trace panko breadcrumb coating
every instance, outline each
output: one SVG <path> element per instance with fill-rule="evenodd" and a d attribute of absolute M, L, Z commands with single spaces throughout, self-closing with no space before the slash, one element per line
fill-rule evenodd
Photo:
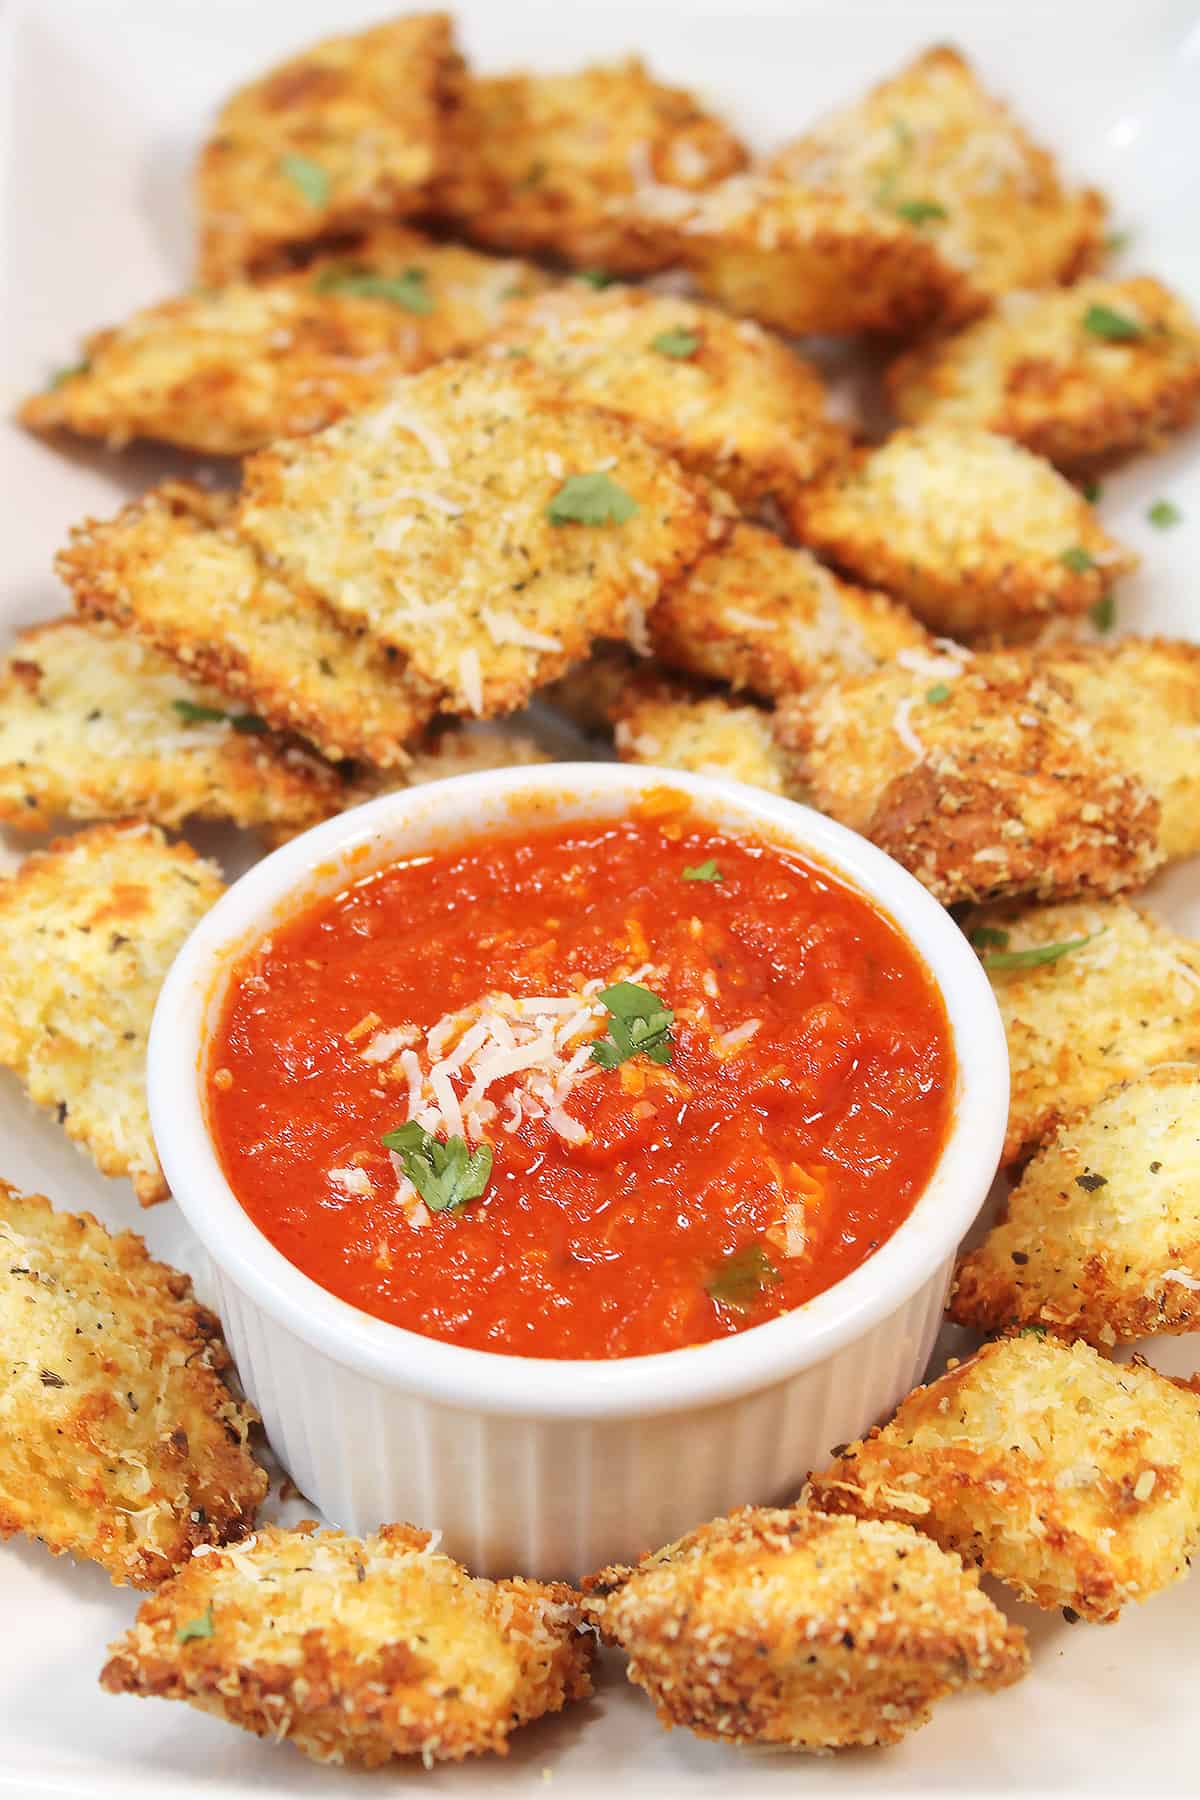
<path fill-rule="evenodd" d="M 843 670 L 866 670 L 887 661 L 903 648 L 929 645 L 928 634 L 905 609 L 885 595 L 840 580 L 808 551 L 786 545 L 770 531 L 740 522 L 725 544 L 704 555 L 661 598 L 648 619 L 650 640 L 656 654 L 665 662 L 698 677 L 717 679 L 769 698 L 785 696 Z"/>
<path fill-rule="evenodd" d="M 767 167 L 782 180 L 825 188 L 877 215 L 905 222 L 961 275 L 976 309 L 1006 290 L 1070 281 L 1097 260 L 1101 249 L 1106 203 L 1094 190 L 1071 190 L 1063 184 L 1052 156 L 1028 139 L 1004 105 L 982 86 L 964 55 L 951 46 L 930 47 L 859 100 L 832 113 L 776 153 Z"/>
<path fill-rule="evenodd" d="M 447 118 L 456 106 L 463 77 L 449 16 L 444 13 L 411 14 L 354 34 L 330 38 L 300 53 L 234 93 L 222 108 L 197 165 L 196 194 L 201 232 L 200 279 L 213 285 L 246 271 L 270 265 L 289 247 L 357 231 L 422 210 L 428 203 L 431 183 L 443 166 Z"/>
<path fill-rule="evenodd" d="M 684 1726 L 703 1737 L 808 1750 L 891 1744 L 929 1720 L 932 1704 L 952 1691 L 977 1687 L 992 1691 L 1018 1680 L 1029 1666 L 1024 1632 L 1009 1623 L 981 1590 L 975 1573 L 906 1526 L 824 1517 L 801 1506 L 787 1510 L 747 1507 L 709 1523 L 631 1567 L 608 1568 L 585 1583 L 584 1611 L 606 1640 L 628 1651 L 628 1678 L 647 1690 L 665 1727 Z"/>
<path fill-rule="evenodd" d="M 797 777 L 810 791 L 814 805 L 886 849 L 946 904 L 1029 893 L 1048 899 L 1086 894 L 1107 895 L 1145 882 L 1159 861 L 1159 803 L 1086 721 L 1063 685 L 1042 670 L 1038 653 L 1027 649 L 970 655 L 951 646 L 936 655 L 910 649 L 876 672 L 844 678 L 783 704 L 773 718 L 777 740 L 796 760 Z"/>
<path fill-rule="evenodd" d="M 216 1317 L 193 1300 L 188 1277 L 150 1258 L 140 1237 L 128 1232 L 112 1235 L 89 1214 L 58 1213 L 42 1195 L 25 1196 L 0 1182 L 0 1538 L 20 1532 L 41 1540 L 52 1552 L 85 1558 L 103 1565 L 116 1585 L 155 1586 L 185 1563 L 193 1547 L 237 1539 L 250 1529 L 269 1482 L 248 1449 L 254 1410 L 231 1394 L 221 1377 L 229 1362 Z"/>
<path fill-rule="evenodd" d="M 622 422 L 571 400 L 521 358 L 453 360 L 396 383 L 386 404 L 306 439 L 282 442 L 247 461 L 235 527 L 286 579 L 321 597 L 342 616 L 396 649 L 419 679 L 442 691 L 443 710 L 487 716 L 520 708 L 534 691 L 584 655 L 595 638 L 617 636 L 699 552 L 728 529 L 704 487 Z"/>
<path fill-rule="evenodd" d="M 1200 329 L 1184 303 L 1155 278 L 1143 276 L 1121 279 L 1096 277 L 1069 288 L 1019 292 L 1005 296 L 993 313 L 960 332 L 910 349 L 893 364 L 886 379 L 893 408 L 904 423 L 976 427 L 1014 439 L 1063 468 L 1079 468 L 1157 446 L 1191 419 L 1200 400 Z"/>
<path fill-rule="evenodd" d="M 846 467 L 798 492 L 789 514 L 797 537 L 862 581 L 887 589 L 933 629 L 961 639 L 1018 641 L 1036 635 L 1050 619 L 1081 616 L 1106 598 L 1114 582 L 1137 565 L 1137 556 L 1108 535 L 1078 490 L 1045 461 L 1007 439 L 976 429 L 934 425 L 898 432 L 877 449 L 860 451 Z"/>
<path fill-rule="evenodd" d="M 773 734 L 769 715 L 753 704 L 738 704 L 718 694 L 704 695 L 653 677 L 632 682 L 612 707 L 616 746 L 623 761 L 723 777 L 794 797 L 791 764 Z"/>
<path fill-rule="evenodd" d="M 196 686 L 174 662 L 108 624 L 67 618 L 23 631 L 0 668 L 0 820 L 21 830 L 42 830 L 61 819 L 92 820 L 135 816 L 172 827 L 190 818 L 228 820 L 242 827 L 270 826 L 302 829 L 327 813 L 341 786 L 333 770 L 266 733 L 265 723 L 212 688 Z"/>
<path fill-rule="evenodd" d="M 434 1534 L 394 1524 L 364 1539 L 310 1525 L 292 1531 L 266 1526 L 239 1548 L 198 1556 L 142 1606 L 133 1627 L 114 1643 L 100 1680 L 107 1691 L 179 1699 L 263 1737 L 288 1740 L 315 1761 L 374 1767 L 401 1756 L 421 1756 L 426 1764 L 489 1752 L 506 1754 L 511 1731 L 590 1693 L 591 1639 L 579 1629 L 577 1597 L 567 1586 L 520 1579 L 496 1582 L 476 1579 L 437 1548 Z"/>
<path fill-rule="evenodd" d="M 147 1041 L 158 990 L 182 942 L 223 891 L 217 869 L 183 844 L 169 845 L 160 829 L 140 822 L 94 825 L 27 858 L 13 875 L 0 881 L 0 1066 L 15 1070 L 37 1105 L 54 1108 L 67 1134 L 86 1149 L 104 1175 L 129 1177 L 143 1206 L 165 1199 L 168 1192 L 154 1148 L 144 1088 Z"/>
<path fill-rule="evenodd" d="M 990 1344 L 905 1400 L 891 1422 L 845 1450 L 830 1468 L 810 1480 L 811 1499 L 829 1511 L 908 1521 L 1043 1608 L 1069 1607 L 1085 1618 L 1103 1622 L 1182 1577 L 1200 1541 L 1200 1400 L 1144 1364 L 1114 1365 L 1081 1341 L 1070 1346 L 1029 1327 L 1022 1333 Z"/>
<path fill-rule="evenodd" d="M 133 439 L 152 439 L 211 455 L 239 456 L 281 437 L 304 435 L 383 398 L 394 379 L 480 343 L 500 326 L 510 305 L 548 286 L 549 277 L 519 261 L 494 258 L 456 245 L 441 245 L 402 227 L 381 227 L 350 248 L 316 257 L 304 270 L 255 283 L 236 282 L 167 299 L 84 341 L 83 361 L 23 404 L 19 417 L 34 430 L 64 428 L 120 449 Z"/>
<path fill-rule="evenodd" d="M 689 191 L 703 190 L 747 165 L 747 151 L 726 125 L 684 90 L 658 82 L 638 58 L 592 66 L 567 74 L 515 74 L 468 78 L 455 123 L 450 168 L 437 190 L 438 208 L 477 241 L 495 247 L 550 254 L 580 267 L 628 274 L 665 266 L 671 257 L 667 245 L 646 240 L 625 221 L 626 206 L 637 191 L 661 182 Z"/>
<path fill-rule="evenodd" d="M 1037 1324 L 1105 1347 L 1157 1334 L 1189 1332 L 1200 1322 L 1200 1067 L 1178 1064 L 1159 1067 L 1121 1087 L 1057 1133 L 1028 1166 L 1008 1200 L 1004 1219 L 960 1262 L 950 1303 L 952 1318 L 987 1331 L 1012 1323 Z"/>
<path fill-rule="evenodd" d="M 1112 1087 L 1157 1064 L 1200 1057 L 1200 946 L 1122 900 L 1072 902 L 1051 906 L 1008 905 L 975 909 L 962 922 L 987 967 L 1006 1030 L 1012 1082 L 1005 1162 L 1018 1161 L 1049 1138 L 1060 1125 L 1100 1100 Z M 1016 956 L 1019 966 L 1002 966 Z"/>
<path fill-rule="evenodd" d="M 55 563 L 80 612 L 127 628 L 282 731 L 298 731 L 334 761 L 357 755 L 385 768 L 405 763 L 407 744 L 424 728 L 437 708 L 437 691 L 417 679 L 400 656 L 369 636 L 343 625 L 322 602 L 282 581 L 228 527 L 231 496 L 210 494 L 192 484 L 170 481 L 106 521 L 85 520 Z"/>
<path fill-rule="evenodd" d="M 847 432 L 826 416 L 826 392 L 818 372 L 787 345 L 750 321 L 735 321 L 713 307 L 641 290 L 613 286 L 599 293 L 577 284 L 542 296 L 517 308 L 498 340 L 504 354 L 526 356 L 580 400 L 629 420 L 640 432 L 694 471 L 710 477 L 750 510 L 769 499 L 785 506 L 797 489 L 848 454 Z"/>

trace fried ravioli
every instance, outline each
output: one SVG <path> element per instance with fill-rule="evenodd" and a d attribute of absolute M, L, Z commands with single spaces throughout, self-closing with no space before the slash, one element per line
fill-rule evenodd
<path fill-rule="evenodd" d="M 789 512 L 797 537 L 862 581 L 888 590 L 934 630 L 963 639 L 1015 641 L 1033 637 L 1051 619 L 1080 616 L 1105 599 L 1114 581 L 1137 565 L 1137 557 L 1109 536 L 1078 491 L 1046 462 L 1007 439 L 983 431 L 938 425 L 898 432 L 878 449 L 862 451 L 845 469 L 800 491 Z"/>
<path fill-rule="evenodd" d="M 818 373 L 788 346 L 749 321 L 736 321 L 714 308 L 641 290 L 613 287 L 599 293 L 577 287 L 558 290 L 517 308 L 499 340 L 506 353 L 525 355 L 579 400 L 624 418 L 687 467 L 711 478 L 750 510 L 769 499 L 785 505 L 797 489 L 848 453 L 848 435 L 825 415 L 826 393 Z"/>
<path fill-rule="evenodd" d="M 738 704 L 718 694 L 693 693 L 672 683 L 652 679 L 633 682 L 614 705 L 612 715 L 618 752 L 623 761 L 665 767 L 740 781 L 779 794 L 791 795 L 793 786 L 790 765 L 773 734 L 768 713 L 751 704 Z"/>
<path fill-rule="evenodd" d="M 368 636 L 345 626 L 318 600 L 277 578 L 227 527 L 230 500 L 175 481 L 163 485 L 107 522 L 89 521 L 77 528 L 55 564 L 81 613 L 128 628 L 200 679 L 239 699 L 279 730 L 299 732 L 334 760 L 356 755 L 384 768 L 405 763 L 408 745 L 436 711 L 437 692 L 414 677 L 401 658 Z"/>
<path fill-rule="evenodd" d="M 486 716 L 518 709 L 534 691 L 584 655 L 595 638 L 622 634 L 629 613 L 651 606 L 660 589 L 727 528 L 704 487 L 618 420 L 574 402 L 521 360 L 482 358 L 448 362 L 396 384 L 386 406 L 348 419 L 315 437 L 281 443 L 247 462 L 235 528 L 287 581 L 305 589 L 400 653 L 418 679 L 441 692 L 443 710 Z"/>
<path fill-rule="evenodd" d="M 333 770 L 267 734 L 261 718 L 232 706 L 219 691 L 193 684 L 174 662 L 107 624 L 66 619 L 24 631 L 0 669 L 0 820 L 22 830 L 42 830 L 58 819 L 95 820 L 137 816 L 170 827 L 189 819 L 229 820 L 242 827 L 274 826 L 300 830 L 326 814 L 341 785 Z"/>
<path fill-rule="evenodd" d="M 797 184 L 824 187 L 878 216 L 904 222 L 963 276 L 976 308 L 1009 289 L 1070 281 L 1095 261 L 1101 250 L 1106 203 L 1094 190 L 1071 190 L 1063 184 L 1052 156 L 1029 140 L 1005 107 L 982 86 L 966 59 L 951 46 L 934 46 L 857 101 L 841 108 L 777 152 L 768 166 L 772 174 Z"/>
<path fill-rule="evenodd" d="M 489 257 L 459 246 L 437 244 L 405 228 L 385 226 L 345 252 L 318 257 L 305 270 L 257 283 L 237 282 L 168 299 L 85 341 L 83 362 L 24 403 L 19 417 L 34 430 L 65 428 L 118 449 L 135 439 L 152 439 L 211 455 L 239 456 L 281 437 L 305 435 L 382 398 L 396 378 L 480 343 L 500 326 L 511 302 L 538 292 L 550 279 L 526 263 Z"/>
<path fill-rule="evenodd" d="M 517 74 L 469 78 L 456 119 L 450 169 L 438 187 L 438 207 L 478 241 L 495 247 L 552 254 L 574 265 L 630 274 L 664 266 L 671 259 L 667 247 L 646 238 L 626 221 L 625 206 L 638 189 L 662 182 L 691 192 L 704 189 L 747 165 L 747 151 L 727 127 L 685 91 L 657 82 L 639 59 L 633 58 L 559 75 Z"/>
<path fill-rule="evenodd" d="M 892 1744 L 929 1720 L 931 1704 L 957 1689 L 994 1690 L 1017 1681 L 1029 1666 L 1024 1632 L 1009 1623 L 981 1590 L 975 1573 L 904 1525 L 858 1522 L 807 1511 L 746 1507 L 701 1527 L 632 1567 L 608 1568 L 585 1583 L 584 1612 L 606 1639 L 628 1651 L 628 1678 L 647 1690 L 665 1727 L 684 1726 L 701 1736 L 743 1745 L 764 1744 L 808 1750 Z"/>
<path fill-rule="evenodd" d="M 837 672 L 869 670 L 905 648 L 929 645 L 928 636 L 909 613 L 886 595 L 844 583 L 807 551 L 786 545 L 770 531 L 740 522 L 725 544 L 703 556 L 656 604 L 648 620 L 650 642 L 660 659 L 696 676 L 716 679 L 769 698 L 789 695 Z"/>
<path fill-rule="evenodd" d="M 456 103 L 463 75 L 449 17 L 444 12 L 408 15 L 355 34 L 330 38 L 301 53 L 236 92 L 224 105 L 199 160 L 195 184 L 201 231 L 200 277 L 215 285 L 273 262 L 285 248 L 359 230 L 424 209 L 432 182 L 443 166 L 446 118 Z"/>
<path fill-rule="evenodd" d="M 427 1766 L 487 1752 L 506 1754 L 511 1731 L 590 1693 L 591 1640 L 579 1630 L 577 1597 L 567 1586 L 520 1579 L 494 1582 L 471 1578 L 453 1559 L 437 1552 L 431 1534 L 406 1525 L 385 1526 L 377 1535 L 356 1538 L 310 1526 L 292 1531 L 267 1526 L 239 1548 L 198 1556 L 142 1606 L 134 1626 L 113 1645 L 100 1682 L 110 1692 L 179 1699 L 264 1738 L 288 1740 L 314 1761 L 374 1767 L 404 1756 L 421 1756 Z"/>
<path fill-rule="evenodd" d="M 1104 1346 L 1157 1334 L 1191 1332 L 1200 1320 L 1200 1067 L 1176 1064 L 1159 1067 L 1121 1087 L 1059 1131 L 1027 1167 L 1008 1200 L 1004 1218 L 959 1265 L 950 1304 L 952 1318 L 987 1331 L 1011 1323 L 1036 1324 Z"/>
<path fill-rule="evenodd" d="M 3 1367 L 4 1403 L 0 1426 L 0 1538 L 20 1532 L 41 1540 L 55 1555 L 66 1553 L 100 1563 L 118 1586 L 154 1587 L 185 1563 L 194 1546 L 224 1543 L 250 1530 L 268 1478 L 251 1457 L 247 1441 L 257 1415 L 229 1392 L 220 1376 L 229 1362 L 216 1317 L 194 1301 L 188 1277 L 148 1257 L 141 1239 L 128 1231 L 113 1236 L 89 1214 L 58 1213 L 43 1196 L 24 1196 L 0 1180 L 0 1361 Z"/>
<path fill-rule="evenodd" d="M 1012 1085 L 1005 1161 L 1017 1161 L 1046 1140 L 1065 1122 L 1097 1102 L 1114 1086 L 1159 1063 L 1200 1057 L 1200 947 L 1123 900 L 978 909 L 965 918 L 962 926 L 980 950 L 1000 1008 L 1008 1043 Z"/>
<path fill-rule="evenodd" d="M 892 365 L 886 381 L 896 414 L 906 423 L 979 428 L 1011 438 L 1063 468 L 1078 468 L 1161 445 L 1168 435 L 1191 421 L 1200 398 L 1200 329 L 1183 302 L 1158 281 L 1145 276 L 1125 279 L 1094 278 L 1070 288 L 1008 294 L 994 313 L 955 334 L 912 348 Z"/>
<path fill-rule="evenodd" d="M 54 1108 L 68 1135 L 83 1145 L 104 1175 L 129 1177 L 143 1206 L 168 1197 L 154 1148 L 145 1095 L 145 1058 L 151 1018 L 161 983 L 182 941 L 223 891 L 217 871 L 185 845 L 169 845 L 158 828 L 137 823 L 95 825 L 28 857 L 13 876 L 0 881 L 0 1065 L 15 1070 L 37 1105 Z"/>
<path fill-rule="evenodd" d="M 774 722 L 778 742 L 796 759 L 797 773 L 818 808 L 871 839 L 911 870 L 944 904 L 1030 893 L 1046 899 L 1109 894 L 1144 883 L 1159 862 L 1159 802 L 1092 732 L 1063 685 L 1044 672 L 1032 651 L 930 654 L 911 649 L 877 672 L 842 679 L 781 705 Z"/>
<path fill-rule="evenodd" d="M 891 1422 L 845 1450 L 832 1467 L 810 1481 L 811 1498 L 829 1511 L 908 1521 L 1043 1608 L 1069 1607 L 1088 1620 L 1105 1621 L 1184 1576 L 1190 1555 L 1200 1546 L 1200 1400 L 1144 1364 L 1114 1365 L 1082 1342 L 1068 1345 L 1031 1329 L 989 1345 L 904 1401 Z"/>

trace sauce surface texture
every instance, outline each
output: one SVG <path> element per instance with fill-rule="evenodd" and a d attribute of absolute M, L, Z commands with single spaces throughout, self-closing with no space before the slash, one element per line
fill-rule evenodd
<path fill-rule="evenodd" d="M 228 1180 L 249 1216 L 293 1264 L 335 1295 L 380 1318 L 456 1344 L 538 1357 L 613 1358 L 669 1350 L 734 1333 L 798 1306 L 859 1265 L 906 1217 L 930 1176 L 947 1132 L 955 1078 L 949 1028 L 940 997 L 914 949 L 865 897 L 787 851 L 749 836 L 724 835 L 665 799 L 639 817 L 516 829 L 391 866 L 288 919 L 238 967 L 213 1041 L 207 1078 L 210 1124 Z M 441 1185 L 409 1179 L 409 1162 L 380 1141 L 406 1122 L 444 1166 Z M 659 1002 L 657 1021 L 623 1026 L 596 996 L 624 979 Z M 658 1047 L 612 1061 L 640 1030 Z"/>

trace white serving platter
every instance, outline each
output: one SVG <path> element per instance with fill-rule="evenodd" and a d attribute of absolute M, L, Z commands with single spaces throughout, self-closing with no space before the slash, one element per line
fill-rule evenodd
<path fill-rule="evenodd" d="M 590 1796 L 771 1795 L 1193 1795 L 1200 1791 L 1200 1644 L 1192 1624 L 1200 1592 L 1181 1584 L 1110 1627 L 1085 1627 L 1002 1602 L 1029 1627 L 1036 1662 L 1029 1680 L 999 1696 L 952 1700 L 900 1748 L 825 1759 L 742 1753 L 657 1729 L 648 1703 L 606 1658 L 594 1701 L 518 1734 L 509 1757 L 427 1772 L 403 1765 L 370 1778 L 315 1767 L 180 1706 L 106 1697 L 95 1683 L 106 1643 L 132 1619 L 137 1596 L 111 1588 L 102 1573 L 15 1542 L 0 1551 L 0 1793 L 65 1800 L 238 1800 L 397 1791 L 411 1781 L 439 1795 L 494 1797 L 537 1792 Z M 1118 223 L 1132 232 L 1124 265 L 1159 272 L 1200 304 L 1200 12 L 1184 0 L 769 0 L 644 0 L 636 7 L 586 0 L 462 0 L 456 8 L 466 49 L 481 68 L 557 67 L 637 49 L 666 78 L 699 88 L 763 148 L 882 75 L 928 41 L 954 38 L 1078 175 L 1109 189 Z M 189 281 L 188 165 L 208 113 L 225 90 L 289 48 L 399 9 L 371 0 L 44 0 L 9 0 L 0 10 L 0 411 L 69 360 L 81 333 Z M 4 508 L 0 635 L 65 608 L 50 563 L 71 522 L 89 512 L 108 513 L 164 470 L 161 456 L 54 451 L 0 425 L 0 487 Z M 1194 433 L 1105 483 L 1102 516 L 1146 557 L 1142 573 L 1120 591 L 1122 625 L 1199 638 L 1200 438 Z M 0 1081 L 0 1175 L 145 1233 L 154 1251 L 203 1275 L 185 1229 L 169 1204 L 140 1215 L 125 1184 L 104 1181 L 8 1078 Z M 1162 878 L 1150 898 L 1177 926 L 1200 935 L 1200 867 Z M 1176 1372 L 1200 1366 L 1200 1339 L 1159 1343 L 1153 1358 Z M 246 850 L 216 832 L 196 840 L 235 872 Z M 1169 496 L 1185 520 L 1167 533 L 1146 523 L 1147 506 Z M 13 840 L 0 847 L 0 868 L 17 860 Z"/>

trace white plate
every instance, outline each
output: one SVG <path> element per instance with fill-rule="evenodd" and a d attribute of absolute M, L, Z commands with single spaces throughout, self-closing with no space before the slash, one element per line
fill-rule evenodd
<path fill-rule="evenodd" d="M 558 66 L 638 48 L 663 75 L 709 94 L 756 143 L 767 146 L 932 40 L 953 36 L 1074 171 L 1111 191 L 1118 221 L 1133 229 L 1126 264 L 1158 271 L 1200 302 L 1200 27 L 1190 0 L 958 0 L 799 0 L 644 2 L 626 10 L 595 0 L 462 0 L 457 9 L 466 47 L 481 67 Z M 287 49 L 349 25 L 356 11 L 327 0 L 252 5 L 233 0 L 9 0 L 0 37 L 4 188 L 0 201 L 0 391 L 6 406 L 72 356 L 79 334 L 189 280 L 187 168 L 206 116 L 223 91 Z M 1181 1585 L 1104 1629 L 1007 1606 L 1029 1626 L 1036 1656 L 1032 1677 L 1001 1696 L 947 1701 L 931 1725 L 894 1750 L 823 1760 L 739 1753 L 656 1728 L 648 1704 L 607 1664 L 595 1701 L 517 1735 L 509 1758 L 423 1773 L 406 1769 L 378 1777 L 378 1792 L 411 1780 L 442 1794 L 700 1795 L 1195 1794 L 1197 1782 L 1195 1589 Z M 351 1775 L 310 1766 L 292 1749 L 273 1749 L 180 1706 L 105 1697 L 95 1685 L 106 1642 L 133 1617 L 136 1595 L 112 1589 L 98 1569 L 51 1560 L 39 1547 L 14 1543 L 0 1553 L 0 1792 L 104 1800 L 362 1793 Z M 71 522 L 89 511 L 106 514 L 162 471 L 162 457 L 53 452 L 6 426 L 0 439 L 0 487 L 5 507 L 0 609 L 2 633 L 64 608 L 49 565 Z M 1146 555 L 1144 571 L 1121 590 L 1121 620 L 1137 629 L 1200 636 L 1190 565 L 1200 562 L 1200 462 L 1195 435 L 1105 483 L 1103 518 Z M 170 1205 L 140 1216 L 125 1187 L 97 1175 L 8 1079 L 0 1083 L 0 1173 L 145 1234 L 155 1252 L 188 1265 L 193 1250 Z M 1153 899 L 1179 927 L 1200 933 L 1200 879 L 1187 867 L 1159 882 Z M 1162 495 L 1182 506 L 1186 522 L 1168 533 L 1147 526 L 1146 506 Z M 1200 1362 L 1193 1339 L 1157 1346 L 1163 1366 L 1188 1370 Z M 233 853 L 217 833 L 202 847 Z"/>

